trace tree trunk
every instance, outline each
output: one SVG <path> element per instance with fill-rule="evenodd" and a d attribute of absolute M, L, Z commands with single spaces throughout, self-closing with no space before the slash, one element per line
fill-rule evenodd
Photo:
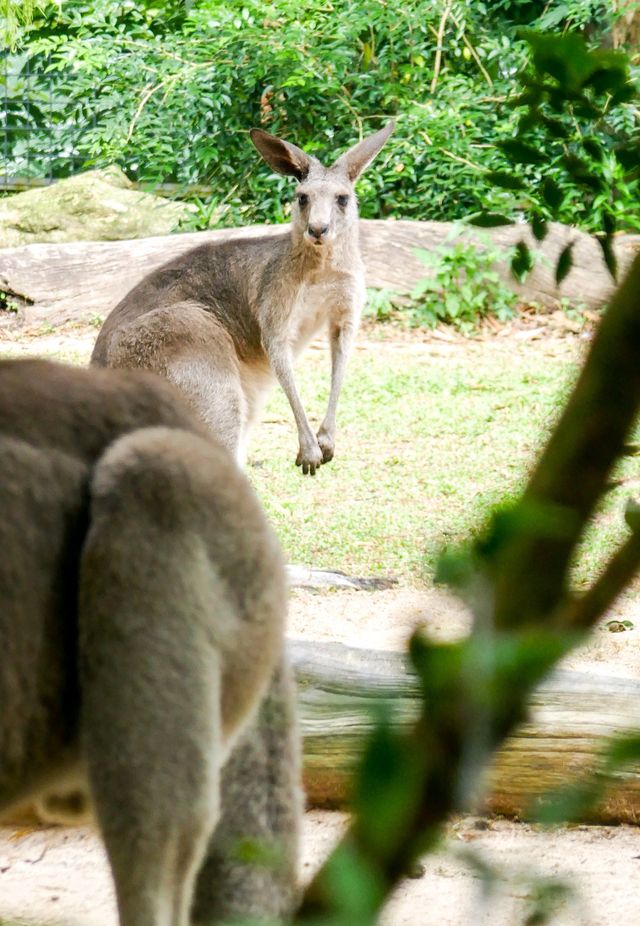
<path fill-rule="evenodd" d="M 613 28 L 613 43 L 615 48 L 625 48 L 630 54 L 632 60 L 637 61 L 640 50 L 640 7 L 637 0 L 613 0 L 614 11 L 621 13 Z"/>

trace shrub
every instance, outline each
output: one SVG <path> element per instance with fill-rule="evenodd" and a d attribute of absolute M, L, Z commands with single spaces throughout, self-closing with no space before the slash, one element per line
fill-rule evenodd
<path fill-rule="evenodd" d="M 379 0 L 355 0 L 342 4 L 328 4 L 322 0 L 246 0 L 242 6 L 216 0 L 195 0 L 189 5 L 173 0 L 66 0 L 60 5 L 50 3 L 23 35 L 15 54 L 5 62 L 7 170 L 14 174 L 63 176 L 80 168 L 117 162 L 132 179 L 153 185 L 162 182 L 208 185 L 212 189 L 199 213 L 199 225 L 287 220 L 288 180 L 270 175 L 258 160 L 246 132 L 255 123 L 291 139 L 322 158 L 330 158 L 393 115 L 399 119 L 394 142 L 359 186 L 362 215 L 453 220 L 479 210 L 498 208 L 503 199 L 484 175 L 504 163 L 494 141 L 515 134 L 518 116 L 505 105 L 516 73 L 525 61 L 525 45 L 517 35 L 517 24 L 535 22 L 540 3 L 456 1 L 444 7 L 426 0 L 409 0 L 401 5 Z M 601 4 L 567 3 L 565 21 L 592 25 Z M 436 39 L 442 26 L 441 54 Z"/>
<path fill-rule="evenodd" d="M 463 331 L 468 332 L 474 329 L 482 318 L 492 314 L 502 322 L 513 317 L 517 294 L 505 285 L 495 267 L 496 262 L 505 256 L 497 249 L 486 243 L 479 247 L 471 241 L 462 239 L 449 246 L 443 244 L 432 251 L 416 250 L 416 254 L 424 264 L 432 270 L 432 275 L 418 282 L 412 291 L 409 312 L 410 323 L 415 326 L 424 325 L 431 327 L 442 321 L 451 323 Z"/>

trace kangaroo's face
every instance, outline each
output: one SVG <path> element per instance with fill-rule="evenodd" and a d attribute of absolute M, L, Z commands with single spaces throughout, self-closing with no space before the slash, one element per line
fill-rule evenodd
<path fill-rule="evenodd" d="M 294 224 L 300 229 L 304 241 L 311 247 L 320 248 L 351 228 L 358 218 L 357 202 L 353 185 L 344 171 L 327 169 L 318 163 L 309 172 L 308 177 L 297 187 L 292 210 Z"/>
<path fill-rule="evenodd" d="M 309 247 L 318 248 L 325 246 L 356 224 L 358 215 L 354 184 L 360 174 L 373 159 L 394 129 L 394 123 L 390 122 L 378 132 L 365 138 L 345 153 L 329 168 L 324 167 L 316 158 L 308 155 L 294 144 L 282 140 L 259 129 L 251 129 L 251 139 L 262 156 L 272 168 L 281 173 L 295 177 L 299 182 L 293 206 L 293 224 Z"/>

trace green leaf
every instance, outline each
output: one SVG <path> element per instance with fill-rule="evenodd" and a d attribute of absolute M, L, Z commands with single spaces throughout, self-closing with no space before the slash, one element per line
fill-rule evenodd
<path fill-rule="evenodd" d="M 424 756 L 409 738 L 393 729 L 389 714 L 381 712 L 376 728 L 370 737 L 356 775 L 353 799 L 353 808 L 358 815 L 358 828 L 377 857 L 383 858 L 397 850 L 403 840 L 420 800 L 424 768 Z"/>
<path fill-rule="evenodd" d="M 585 87 L 592 87 L 598 93 L 615 93 L 627 85 L 629 77 L 628 68 L 628 61 L 625 56 L 620 56 L 619 60 L 615 60 L 611 59 L 609 63 L 597 68 L 584 83 Z"/>
<path fill-rule="evenodd" d="M 591 74 L 595 68 L 584 39 L 576 33 L 567 33 L 563 35 L 538 33 L 532 30 L 524 30 L 524 37 L 532 49 L 534 66 L 539 74 L 547 74 L 557 80 L 560 86 L 567 89 L 578 89 Z"/>
<path fill-rule="evenodd" d="M 613 107 L 617 106 L 622 103 L 630 102 L 637 98 L 638 94 L 638 87 L 632 83 L 627 83 L 613 93 L 610 102 L 610 106 Z"/>
<path fill-rule="evenodd" d="M 625 521 L 628 527 L 635 533 L 640 533 L 640 503 L 633 498 L 629 498 L 626 504 L 624 515 Z"/>
<path fill-rule="evenodd" d="M 622 766 L 632 763 L 640 762 L 640 733 L 633 733 L 631 734 L 625 734 L 613 740 L 609 745 L 607 751 L 607 766 L 612 770 L 617 770 Z"/>
<path fill-rule="evenodd" d="M 617 279 L 617 258 L 613 246 L 613 236 L 608 234 L 604 235 L 597 235 L 595 236 L 601 247 L 606 265 L 610 273 L 611 277 L 615 280 Z"/>
<path fill-rule="evenodd" d="M 534 215 L 531 220 L 531 228 L 534 236 L 537 241 L 543 241 L 547 234 L 548 230 L 548 223 L 541 215 Z"/>
<path fill-rule="evenodd" d="M 640 136 L 618 146 L 614 149 L 614 153 L 618 161 L 626 170 L 630 170 L 640 165 Z"/>
<path fill-rule="evenodd" d="M 560 255 L 556 266 L 555 277 L 556 283 L 559 285 L 566 277 L 570 271 L 573 264 L 573 259 L 572 252 L 575 242 L 571 242 L 564 247 Z"/>
<path fill-rule="evenodd" d="M 543 180 L 541 187 L 541 194 L 546 204 L 553 210 L 557 210 L 562 204 L 564 197 L 563 193 L 559 185 L 551 178 L 548 177 Z"/>
<path fill-rule="evenodd" d="M 470 216 L 468 220 L 470 224 L 479 227 L 489 228 L 513 224 L 513 220 L 501 214 L 492 212 L 480 212 Z"/>
<path fill-rule="evenodd" d="M 514 276 L 522 283 L 527 274 L 531 269 L 533 265 L 533 260 L 528 247 L 522 239 L 515 245 L 515 252 L 511 262 L 511 270 Z"/>
<path fill-rule="evenodd" d="M 508 139 L 497 143 L 497 147 L 501 149 L 510 160 L 518 163 L 529 164 L 539 164 L 545 161 L 546 157 L 545 153 L 517 139 Z"/>
<path fill-rule="evenodd" d="M 515 191 L 525 189 L 525 183 L 519 178 L 505 171 L 488 171 L 486 175 L 486 179 L 495 186 Z"/>
<path fill-rule="evenodd" d="M 543 97 L 543 88 L 541 84 L 531 83 L 523 93 L 512 99 L 507 101 L 507 105 L 511 108 L 516 108 L 524 106 L 537 106 L 541 101 Z"/>
<path fill-rule="evenodd" d="M 596 160 L 601 161 L 604 156 L 604 151 L 600 142 L 595 137 L 591 136 L 582 139 L 582 147 L 589 156 Z"/>
<path fill-rule="evenodd" d="M 438 559 L 434 579 L 436 584 L 446 585 L 453 589 L 462 590 L 467 586 L 474 572 L 474 559 L 468 547 L 457 550 L 445 550 Z"/>
<path fill-rule="evenodd" d="M 567 171 L 570 175 L 575 183 L 581 186 L 585 186 L 595 192 L 599 192 L 603 187 L 603 179 L 592 171 L 587 162 L 575 155 L 571 154 L 562 158 L 562 162 Z"/>
<path fill-rule="evenodd" d="M 563 122 L 561 120 L 546 116 L 542 116 L 541 122 L 550 134 L 552 137 L 563 140 L 569 138 L 571 134 L 570 128 Z"/>
<path fill-rule="evenodd" d="M 533 815 L 536 821 L 548 825 L 552 825 L 583 820 L 593 813 L 594 808 L 602 796 L 604 784 L 600 776 L 594 775 L 583 781 L 563 786 L 539 799 L 535 808 Z"/>

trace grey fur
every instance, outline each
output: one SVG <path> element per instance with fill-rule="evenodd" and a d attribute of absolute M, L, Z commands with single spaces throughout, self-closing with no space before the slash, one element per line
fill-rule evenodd
<path fill-rule="evenodd" d="M 112 310 L 99 334 L 92 356 L 93 365 L 154 370 L 175 382 L 242 465 L 250 429 L 257 420 L 268 391 L 277 378 L 288 399 L 297 425 L 299 445 L 296 463 L 310 475 L 334 456 L 337 404 L 365 296 L 364 270 L 359 248 L 357 204 L 353 184 L 390 135 L 395 125 L 391 124 L 360 142 L 327 168 L 294 145 L 254 128 L 250 137 L 265 160 L 276 170 L 298 179 L 290 231 L 282 236 L 242 239 L 195 248 L 148 275 Z M 313 432 L 295 384 L 293 362 L 312 337 L 325 327 L 329 330 L 332 360 L 331 387 L 326 415 L 317 433 Z"/>
<path fill-rule="evenodd" d="M 204 428 L 171 385 L 145 373 L 72 369 L 40 361 L 3 361 L 0 368 L 0 813 L 6 815 L 15 805 L 37 798 L 49 814 L 66 816 L 84 810 L 87 794 L 97 817 L 115 879 L 121 926 L 187 926 L 194 895 L 199 923 L 226 922 L 249 911 L 257 916 L 290 915 L 295 898 L 294 869 L 299 809 L 298 762 L 292 687 L 282 661 L 286 592 L 281 553 L 250 486 L 224 448 Z M 280 840 L 281 866 L 265 875 L 235 857 L 238 835 Z M 266 880 L 272 892 L 263 905 L 258 891 Z M 266 807 L 272 818 L 260 829 Z"/>

